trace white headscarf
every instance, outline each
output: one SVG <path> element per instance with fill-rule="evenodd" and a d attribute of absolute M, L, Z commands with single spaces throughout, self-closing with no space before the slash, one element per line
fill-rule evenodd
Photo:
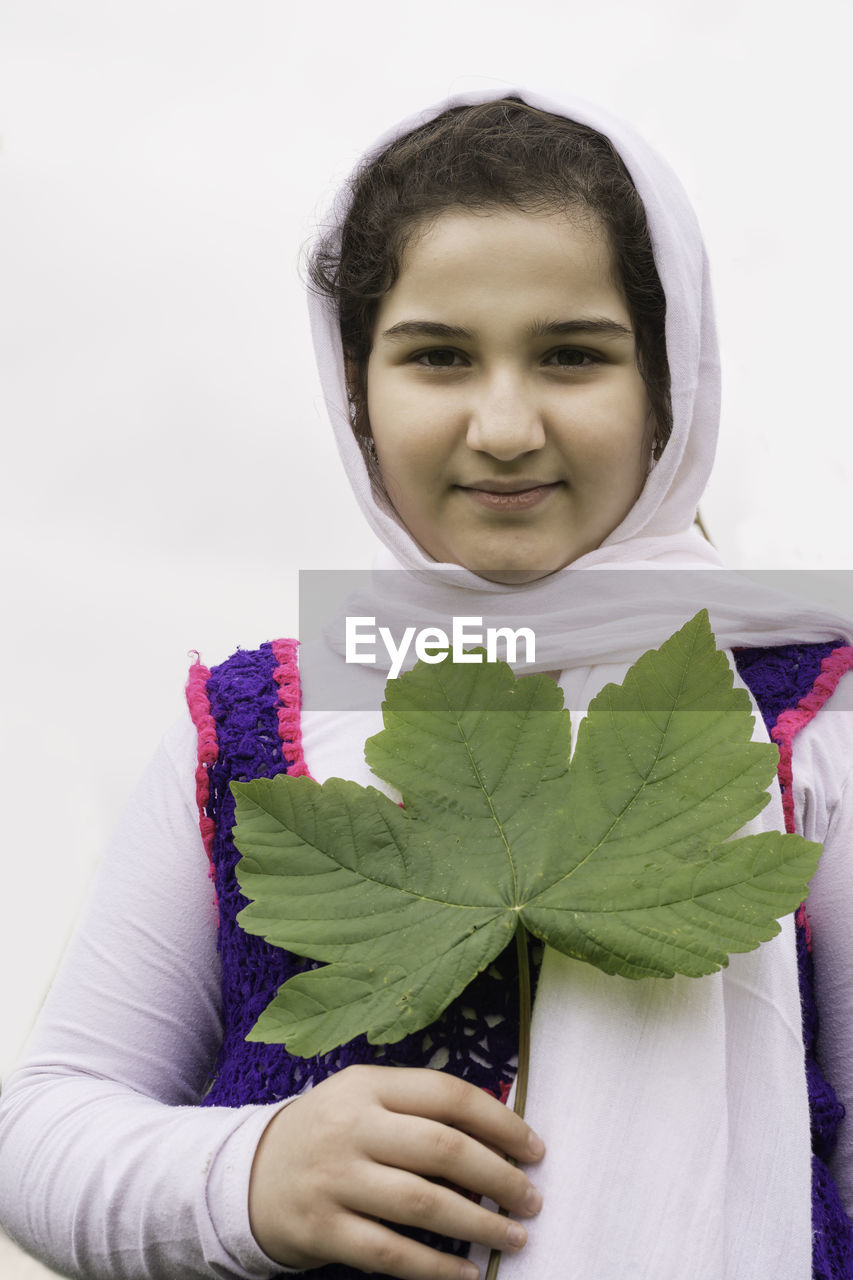
<path fill-rule="evenodd" d="M 793 926 L 789 917 L 779 937 L 709 978 L 632 983 L 546 950 L 534 1013 L 528 1118 L 549 1145 L 546 1160 L 530 1173 L 544 1193 L 545 1209 L 530 1226 L 528 1247 L 501 1262 L 501 1280 L 564 1280 L 568 1277 L 621 1280 L 804 1280 L 811 1276 L 810 1147 Z M 714 551 L 692 525 L 711 468 L 718 426 L 719 366 L 705 255 L 695 218 L 676 176 L 627 126 L 583 102 L 556 103 L 525 90 L 460 94 L 406 121 L 378 141 L 370 154 L 448 108 L 509 96 L 591 126 L 613 140 L 644 202 L 667 304 L 667 339 L 674 421 L 672 436 L 633 508 L 598 549 L 542 580 L 515 589 L 492 583 L 456 566 L 437 565 L 375 499 L 351 426 L 337 316 L 326 298 L 311 297 L 312 324 L 321 376 L 341 457 L 362 510 L 386 549 L 380 567 L 405 571 L 374 578 L 361 607 L 390 625 L 434 621 L 435 611 L 522 618 L 537 631 L 537 669 L 560 669 L 568 706 L 581 711 L 606 680 L 623 678 L 626 664 L 707 605 L 720 644 L 769 644 L 850 636 L 845 620 L 726 576 Z M 369 714 L 308 713 L 305 721 L 306 763 L 319 780 L 333 773 L 376 784 L 361 761 L 364 738 L 377 727 L 385 673 L 373 668 L 374 710 Z M 678 570 L 678 588 L 644 611 L 623 598 L 627 577 L 649 586 L 649 575 L 588 573 L 592 569 Z M 783 828 L 779 792 L 748 830 Z M 339 226 L 350 198 L 344 191 L 331 218 Z M 755 736 L 767 738 L 758 717 Z"/>
<path fill-rule="evenodd" d="M 560 571 L 531 584 L 508 588 L 455 566 L 439 565 L 416 543 L 405 527 L 376 500 L 351 423 L 337 313 L 329 299 L 312 294 L 310 308 L 316 354 L 328 410 L 345 469 L 364 516 L 388 552 L 377 560 L 376 570 L 406 569 L 407 573 L 384 579 L 378 572 L 360 607 L 396 632 L 406 625 L 427 626 L 440 611 L 521 620 L 536 631 L 538 669 L 563 670 L 600 662 L 626 662 L 664 639 L 701 608 L 708 607 L 719 644 L 725 647 L 853 637 L 853 623 L 805 602 L 756 585 L 740 574 L 679 574 L 676 586 L 665 572 L 632 588 L 628 574 L 608 585 L 598 573 L 590 583 L 577 571 L 595 569 L 703 570 L 721 567 L 720 557 L 692 523 L 713 464 L 719 421 L 719 362 L 706 255 L 696 218 L 680 183 L 667 164 L 625 124 L 581 100 L 556 103 L 528 90 L 507 90 L 534 107 L 571 118 L 605 133 L 617 148 L 644 203 L 667 305 L 666 336 L 671 379 L 673 430 L 635 505 L 602 545 Z M 366 157 L 381 153 L 392 141 L 449 108 L 482 102 L 498 97 L 493 91 L 460 94 L 408 119 L 378 140 Z M 351 198 L 344 187 L 327 222 L 340 228 Z"/>

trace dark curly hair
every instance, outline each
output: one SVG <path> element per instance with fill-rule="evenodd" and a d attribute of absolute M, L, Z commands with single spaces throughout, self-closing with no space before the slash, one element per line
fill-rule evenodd
<path fill-rule="evenodd" d="M 508 206 L 535 213 L 559 210 L 592 218 L 607 231 L 635 334 L 638 367 L 647 389 L 653 417 L 655 457 L 663 450 L 672 428 L 670 380 L 665 341 L 665 296 L 656 268 L 644 207 L 624 164 L 608 139 L 592 128 L 530 106 L 519 99 L 509 98 L 448 110 L 399 139 L 360 166 L 350 183 L 351 204 L 343 225 L 322 236 L 309 261 L 309 280 L 315 290 L 332 299 L 337 309 L 347 370 L 354 431 L 374 483 L 383 493 L 366 408 L 366 375 L 378 302 L 397 280 L 403 251 L 410 237 L 451 207 L 483 209 Z"/>

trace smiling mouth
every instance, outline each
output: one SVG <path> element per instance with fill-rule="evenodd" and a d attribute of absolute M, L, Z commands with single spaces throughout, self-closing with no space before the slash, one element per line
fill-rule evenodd
<path fill-rule="evenodd" d="M 476 486 L 457 486 L 475 502 L 489 509 L 498 511 L 515 512 L 530 509 L 545 501 L 551 494 L 561 486 L 561 482 L 543 484 L 524 484 L 523 487 L 501 488 L 490 484 L 487 488 Z"/>

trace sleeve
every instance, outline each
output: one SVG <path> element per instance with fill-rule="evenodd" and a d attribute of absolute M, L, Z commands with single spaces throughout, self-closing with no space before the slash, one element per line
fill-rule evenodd
<path fill-rule="evenodd" d="M 820 1020 L 818 1050 L 822 1068 L 848 1113 L 838 1130 L 838 1144 L 830 1165 L 848 1215 L 853 1216 L 853 671 L 844 676 L 835 694 L 794 742 L 794 770 L 795 804 L 804 836 L 822 842 L 824 847 L 806 906 L 812 930 L 816 998 Z"/>
<path fill-rule="evenodd" d="M 215 903 L 193 797 L 195 734 L 188 717 L 166 738 L 126 809 L 93 884 L 84 912 L 21 1063 L 7 1081 L 0 1109 L 0 1203 L 4 1228 L 22 1247 L 68 1275 L 94 1280 L 165 1280 L 222 1277 L 257 1280 L 285 1270 L 263 1254 L 252 1236 L 248 1215 L 248 1183 L 254 1153 L 264 1129 L 282 1104 L 233 1108 L 198 1108 L 221 1040 Z"/>

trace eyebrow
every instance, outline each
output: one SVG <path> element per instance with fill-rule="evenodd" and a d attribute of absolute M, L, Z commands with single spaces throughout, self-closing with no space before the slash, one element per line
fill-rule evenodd
<path fill-rule="evenodd" d="M 629 327 L 605 317 L 581 317 L 576 319 L 537 322 L 529 330 L 529 337 L 569 336 L 584 333 L 606 338 L 630 337 L 634 334 Z M 474 339 L 474 334 L 463 327 L 425 320 L 401 321 L 383 332 L 381 336 L 392 341 L 416 338 L 425 338 L 467 341 Z"/>

